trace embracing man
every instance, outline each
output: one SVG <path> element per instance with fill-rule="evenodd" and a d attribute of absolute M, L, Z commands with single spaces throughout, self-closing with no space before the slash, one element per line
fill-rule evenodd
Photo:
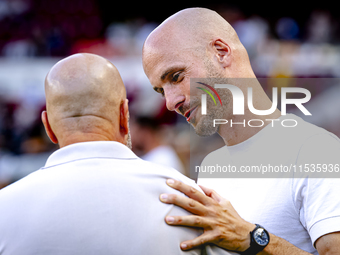
<path fill-rule="evenodd" d="M 178 243 L 187 239 L 197 237 L 202 230 L 183 227 L 171 228 L 163 221 L 166 215 L 190 215 L 184 209 L 175 206 L 161 203 L 157 198 L 162 193 L 169 193 L 172 189 L 165 184 L 165 180 L 170 178 L 182 181 L 193 187 L 199 188 L 193 181 L 173 169 L 154 164 L 140 159 L 131 150 L 128 120 L 129 116 L 125 87 L 118 71 L 114 65 L 102 57 L 91 54 L 75 54 L 56 63 L 47 75 L 45 83 L 46 109 L 42 114 L 42 120 L 48 135 L 52 142 L 59 144 L 60 148 L 49 157 L 44 167 L 0 191 L 0 255 L 100 255 L 117 254 L 121 255 L 142 254 L 154 255 L 165 254 L 228 254 L 230 253 L 217 247 L 204 247 L 192 250 L 188 253 L 181 250 Z"/>
<path fill-rule="evenodd" d="M 151 33 L 146 40 L 143 49 L 143 67 L 155 91 L 164 95 L 168 109 L 184 116 L 193 127 L 198 135 L 208 136 L 217 132 L 227 145 L 207 155 L 201 167 L 218 163 L 222 166 L 230 164 L 240 167 L 264 164 L 284 165 L 326 164 L 330 167 L 339 167 L 340 159 L 340 143 L 338 138 L 325 130 L 310 124 L 291 114 L 282 114 L 264 92 L 251 67 L 247 52 L 230 24 L 215 12 L 204 8 L 191 8 L 180 11 L 168 18 Z M 245 254 L 271 254 L 275 255 L 308 254 L 340 254 L 340 181 L 336 178 L 313 178 L 322 176 L 285 174 L 273 178 L 205 178 L 205 175 L 199 174 L 198 183 L 215 189 L 216 191 L 201 186 L 206 196 L 177 181 L 169 181 L 168 185 L 186 194 L 188 197 L 166 194 L 159 197 L 164 203 L 175 204 L 195 214 L 187 216 L 166 217 L 166 222 L 170 225 L 179 225 L 203 228 L 204 232 L 201 236 L 181 243 L 181 248 L 185 251 L 204 244 L 212 243 L 225 249 Z M 234 114 L 236 99 L 232 97 L 238 93 L 245 95 L 252 91 L 252 102 L 241 107 L 243 114 Z M 221 104 L 206 96 L 204 106 L 201 94 L 210 89 L 212 94 L 215 87 Z M 253 127 L 245 127 L 253 118 L 259 122 Z M 288 128 L 281 124 L 290 122 L 295 124 Z M 229 89 L 224 88 L 223 84 L 233 84 Z M 235 125 L 227 125 L 223 120 L 228 120 Z M 253 114 L 258 110 L 267 114 Z"/>

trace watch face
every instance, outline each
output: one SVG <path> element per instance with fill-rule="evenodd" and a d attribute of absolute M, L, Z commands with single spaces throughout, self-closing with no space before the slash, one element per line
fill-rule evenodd
<path fill-rule="evenodd" d="M 253 237 L 254 237 L 255 242 L 262 246 L 266 246 L 267 245 L 269 241 L 269 237 L 266 231 L 262 228 L 258 228 L 254 233 Z"/>

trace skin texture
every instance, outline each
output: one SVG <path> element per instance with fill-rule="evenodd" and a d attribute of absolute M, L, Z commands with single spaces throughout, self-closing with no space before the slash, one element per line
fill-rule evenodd
<path fill-rule="evenodd" d="M 91 54 L 75 54 L 60 61 L 52 67 L 45 80 L 46 110 L 42 114 L 42 120 L 46 131 L 52 142 L 57 143 L 62 147 L 75 143 L 90 141 L 116 141 L 124 144 L 130 146 L 128 119 L 129 118 L 125 87 L 118 71 L 114 65 L 104 58 Z"/>
<path fill-rule="evenodd" d="M 212 126 L 208 115 L 202 116 L 199 96 L 192 95 L 190 89 L 190 78 L 213 78 L 232 80 L 234 85 L 238 86 L 246 97 L 248 87 L 253 88 L 254 107 L 259 110 L 265 110 L 270 108 L 272 104 L 257 80 L 251 68 L 247 52 L 239 40 L 235 31 L 224 19 L 212 11 L 200 8 L 192 8 L 178 12 L 166 20 L 149 35 L 145 42 L 143 49 L 143 64 L 144 70 L 155 90 L 165 96 L 167 107 L 170 111 L 175 111 L 184 116 L 187 111 L 197 106 L 196 110 L 192 113 L 190 122 L 199 135 L 211 135 L 210 130 L 203 130 Z M 274 119 L 279 117 L 281 113 L 277 110 L 270 115 L 260 116 L 252 114 L 246 105 L 244 115 L 232 115 L 232 100 L 228 99 L 228 90 L 222 89 L 218 91 L 224 98 L 225 107 L 213 117 L 221 119 L 231 119 L 235 122 L 252 119 Z M 241 125 L 231 128 L 226 125 L 220 125 L 216 130 L 224 140 L 227 145 L 234 145 L 246 140 L 265 127 L 244 129 Z"/>
<path fill-rule="evenodd" d="M 254 135 L 266 126 L 255 128 L 244 128 L 240 125 L 233 126 L 221 125 L 214 130 L 209 123 L 209 116 L 201 114 L 199 94 L 190 93 L 190 78 L 209 78 L 228 79 L 234 85 L 241 89 L 247 102 L 247 88 L 251 87 L 253 91 L 253 104 L 256 110 L 266 110 L 271 108 L 272 103 L 257 80 L 251 67 L 247 53 L 230 24 L 215 12 L 204 8 L 191 8 L 180 11 L 168 18 L 149 35 L 145 42 L 143 49 L 143 68 L 155 91 L 162 94 L 166 100 L 167 108 L 187 118 L 188 111 L 193 110 L 188 121 L 199 135 L 210 135 L 216 132 L 222 137 L 226 145 L 233 145 L 241 143 Z M 186 250 L 208 243 L 213 243 L 227 250 L 244 251 L 249 247 L 250 233 L 256 226 L 246 221 L 239 216 L 229 201 L 221 197 L 213 190 L 202 187 L 205 195 L 182 183 L 172 180 L 167 184 L 185 194 L 189 197 L 178 196 L 171 194 L 161 194 L 160 200 L 165 203 L 175 204 L 195 214 L 188 216 L 167 218 L 166 222 L 170 225 L 181 225 L 204 228 L 204 233 L 195 239 L 181 243 L 181 249 Z M 278 108 L 270 115 L 259 116 L 252 114 L 245 104 L 245 115 L 233 115 L 231 111 L 232 102 L 226 92 L 222 95 L 227 106 L 221 111 L 215 111 L 213 118 L 230 119 L 234 122 L 253 119 L 269 119 L 277 119 L 280 115 Z M 260 254 L 308 254 L 281 238 L 270 234 L 270 244 Z M 316 247 L 320 254 L 332 254 L 339 249 L 339 233 L 333 233 L 319 238 L 316 243 Z M 224 92 L 218 90 L 219 94 Z"/>

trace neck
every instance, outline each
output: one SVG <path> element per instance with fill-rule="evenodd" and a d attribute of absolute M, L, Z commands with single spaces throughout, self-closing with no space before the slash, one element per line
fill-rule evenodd
<path fill-rule="evenodd" d="M 58 140 L 58 141 L 60 148 L 73 144 L 78 143 L 84 142 L 99 141 L 116 141 L 121 143 L 125 145 L 125 143 L 124 142 L 119 140 L 120 139 L 112 139 L 102 134 L 94 133 L 85 133 L 87 134 L 81 133 L 75 133 L 77 134 L 68 135 L 63 137 L 63 139 Z"/>
<path fill-rule="evenodd" d="M 115 127 L 105 119 L 91 116 L 76 117 L 65 118 L 58 122 L 55 126 L 55 134 L 58 140 L 58 143 L 61 148 L 71 144 L 84 142 L 97 141 L 116 141 L 125 144 L 125 141 L 118 131 L 114 132 Z"/>

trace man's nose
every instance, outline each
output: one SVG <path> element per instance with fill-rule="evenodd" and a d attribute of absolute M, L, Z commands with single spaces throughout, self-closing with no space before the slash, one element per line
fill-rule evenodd
<path fill-rule="evenodd" d="M 177 88 L 172 87 L 174 86 L 171 86 L 164 88 L 164 94 L 165 96 L 167 109 L 170 111 L 174 111 L 185 102 L 185 95 Z"/>

